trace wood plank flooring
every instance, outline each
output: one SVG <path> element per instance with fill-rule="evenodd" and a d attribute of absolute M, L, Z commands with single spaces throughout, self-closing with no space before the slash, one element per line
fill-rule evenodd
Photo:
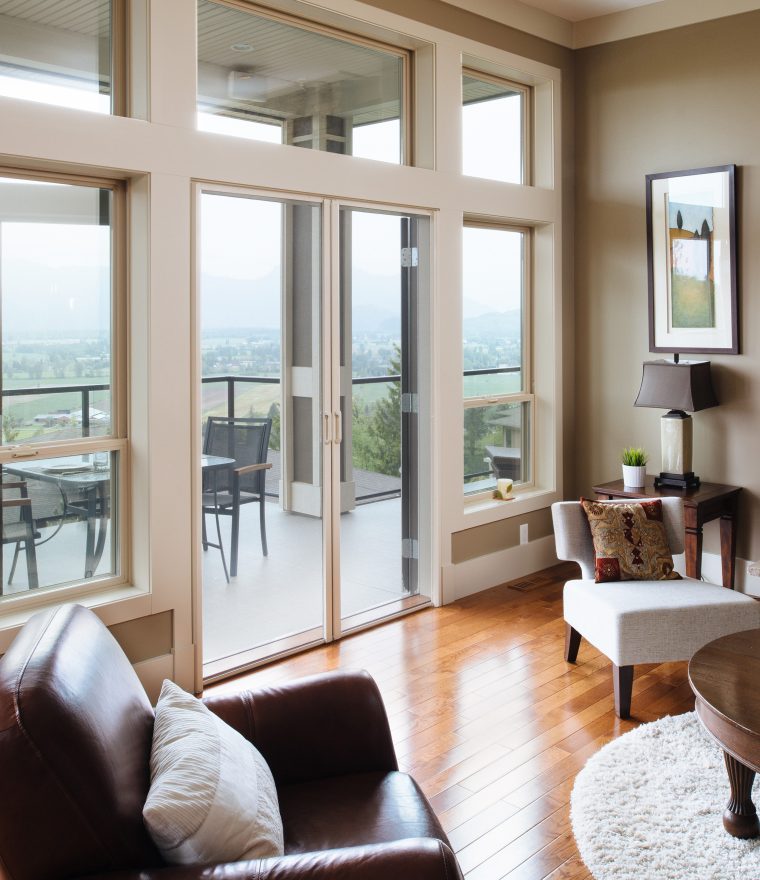
<path fill-rule="evenodd" d="M 686 662 L 636 667 L 631 721 L 620 721 L 614 714 L 610 663 L 584 640 L 576 666 L 563 662 L 562 586 L 578 569 L 565 563 L 541 573 L 534 586 L 519 591 L 506 584 L 439 609 L 429 609 L 283 661 L 208 689 L 207 693 L 236 691 L 336 668 L 366 668 L 377 680 L 385 701 L 401 768 L 415 777 L 436 809 L 468 880 L 584 880 L 591 877 L 576 850 L 569 819 L 569 800 L 575 776 L 592 754 L 610 740 L 643 722 L 692 710 L 694 701 L 686 676 Z"/>

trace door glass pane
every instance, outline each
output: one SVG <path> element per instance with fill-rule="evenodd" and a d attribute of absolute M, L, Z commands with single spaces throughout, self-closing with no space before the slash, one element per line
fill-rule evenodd
<path fill-rule="evenodd" d="M 349 155 L 361 156 L 399 164 L 402 160 L 402 103 L 404 68 L 402 55 L 346 40 L 208 0 L 198 0 L 198 124 L 201 129 Z M 220 124 L 218 116 L 228 121 Z"/>
<path fill-rule="evenodd" d="M 523 391 L 523 333 L 525 232 L 502 228 L 465 227 L 463 231 L 463 328 L 464 398 L 484 397 Z"/>
<path fill-rule="evenodd" d="M 321 377 L 321 206 L 204 192 L 200 200 L 202 420 L 202 473 L 204 521 L 203 580 L 204 673 L 211 675 L 323 638 L 322 444 L 319 429 L 322 406 Z"/>
<path fill-rule="evenodd" d="M 462 78 L 463 98 L 462 118 L 463 140 L 463 174 L 511 183 L 527 183 L 525 171 L 525 127 L 524 123 L 526 92 L 509 84 L 464 73 Z"/>
<path fill-rule="evenodd" d="M 416 218 L 344 208 L 340 212 L 341 244 L 341 401 L 345 426 L 341 450 L 340 591 L 344 628 L 390 613 L 393 605 L 416 595 L 418 550 L 417 515 L 417 441 L 418 393 L 416 385 L 416 308 L 418 267 L 410 265 L 420 260 L 414 232 Z M 402 247 L 407 248 L 408 266 L 402 268 Z"/>
<path fill-rule="evenodd" d="M 1 466 L 0 498 L 2 502 L 2 581 L 0 585 L 0 598 L 95 578 L 118 575 L 119 571 L 118 534 L 118 492 L 119 456 L 117 452 L 99 452 L 90 454 L 12 462 Z"/>
<path fill-rule="evenodd" d="M 112 267 L 111 190 L 0 177 L 0 299 L 2 311 L 2 444 L 20 444 L 112 434 L 112 331 L 111 327 Z"/>
<path fill-rule="evenodd" d="M 0 0 L 0 95 L 103 113 L 111 113 L 112 77 L 111 71 L 112 15 L 111 0 L 36 0 L 29 2 L 14 0 Z"/>

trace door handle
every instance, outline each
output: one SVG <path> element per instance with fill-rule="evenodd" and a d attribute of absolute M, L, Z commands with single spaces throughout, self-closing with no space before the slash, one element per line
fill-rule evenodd
<path fill-rule="evenodd" d="M 334 413 L 335 423 L 335 443 L 339 445 L 341 444 L 343 439 L 342 424 L 342 413 L 338 411 Z"/>
<path fill-rule="evenodd" d="M 12 452 L 12 458 L 16 459 L 19 458 L 27 458 L 37 456 L 39 455 L 39 450 L 28 450 L 24 451 Z"/>
<path fill-rule="evenodd" d="M 326 446 L 331 442 L 330 431 L 330 414 L 326 412 L 323 415 L 323 442 Z"/>

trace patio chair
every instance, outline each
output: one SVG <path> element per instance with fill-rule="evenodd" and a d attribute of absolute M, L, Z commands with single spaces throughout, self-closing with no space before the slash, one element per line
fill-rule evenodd
<path fill-rule="evenodd" d="M 14 475 L 11 480 L 3 482 L 3 491 L 14 485 L 24 485 L 23 496 L 27 501 L 33 539 L 33 554 L 35 558 L 35 579 L 36 577 L 36 550 L 56 536 L 65 523 L 75 521 L 79 518 L 67 512 L 66 498 L 58 485 L 30 477 L 22 479 Z M 7 541 L 5 523 L 6 515 L 4 510 L 4 524 L 3 543 L 15 543 L 14 554 L 7 581 L 8 585 L 12 583 L 21 549 L 22 541 L 11 538 Z M 27 568 L 29 564 L 30 549 L 24 540 L 24 547 L 27 557 Z M 15 535 L 20 531 L 18 526 L 9 530 L 8 535 Z"/>
<path fill-rule="evenodd" d="M 20 549 L 23 542 L 26 557 L 28 585 L 31 590 L 39 587 L 37 567 L 35 539 L 40 535 L 35 533 L 31 500 L 28 496 L 26 482 L 21 480 L 3 480 L 0 491 L 0 498 L 2 509 L 2 545 L 15 544 L 15 550 L 12 564 L 8 579 L 9 585 L 14 574 Z M 0 571 L 0 596 L 4 591 L 4 579 Z"/>
<path fill-rule="evenodd" d="M 207 421 L 203 449 L 204 454 L 229 458 L 235 460 L 228 467 L 215 469 L 203 475 L 203 550 L 211 546 L 220 550 L 226 581 L 237 575 L 240 509 L 243 504 L 259 503 L 260 534 L 263 556 L 267 555 L 265 511 L 265 472 L 273 466 L 266 462 L 272 419 L 257 417 L 243 418 L 209 417 Z M 219 516 L 231 516 L 231 540 L 229 573 L 224 553 Z M 213 514 L 215 518 L 218 544 L 210 543 L 207 538 L 205 520 L 206 514 Z"/>

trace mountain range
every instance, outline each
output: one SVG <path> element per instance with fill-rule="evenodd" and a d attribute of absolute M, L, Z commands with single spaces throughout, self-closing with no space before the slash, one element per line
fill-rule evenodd
<path fill-rule="evenodd" d="M 42 338 L 78 338 L 108 334 L 110 322 L 110 308 L 108 300 L 108 282 L 103 270 L 95 267 L 68 268 L 64 273 L 38 264 L 25 270 L 24 264 L 17 262 L 7 268 L 3 278 L 2 320 L 5 339 Z M 201 286 L 201 319 L 204 336 L 212 335 L 235 328 L 278 330 L 280 326 L 280 273 L 275 270 L 262 278 L 252 281 L 205 275 Z M 398 277 L 373 275 L 355 269 L 352 278 L 352 316 L 354 336 L 373 335 L 396 337 L 400 331 L 400 286 Z M 465 336 L 484 338 L 520 336 L 519 310 L 502 313 L 493 313 L 482 303 L 467 297 L 463 303 Z"/>

